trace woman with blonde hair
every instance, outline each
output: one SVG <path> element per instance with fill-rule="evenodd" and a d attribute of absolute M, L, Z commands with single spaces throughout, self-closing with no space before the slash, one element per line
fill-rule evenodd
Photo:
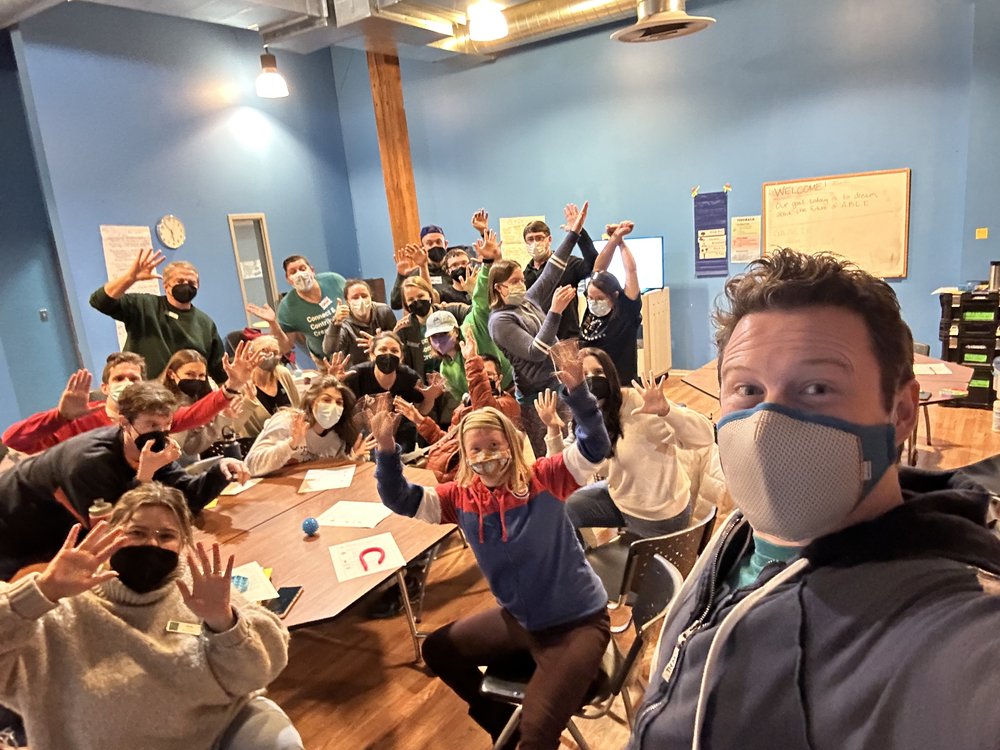
<path fill-rule="evenodd" d="M 350 388 L 331 375 L 325 375 L 314 380 L 302 398 L 298 409 L 281 409 L 268 419 L 246 456 L 245 463 L 253 476 L 263 476 L 291 463 L 301 463 L 324 458 L 352 458 L 355 450 L 363 450 L 363 444 L 353 418 L 356 397 Z"/>
<path fill-rule="evenodd" d="M 438 370 L 440 358 L 431 345 L 426 335 L 426 322 L 431 313 L 438 311 L 446 311 L 453 315 L 460 327 L 471 310 L 470 305 L 463 303 L 441 303 L 439 294 L 426 279 L 420 276 L 413 276 L 405 279 L 401 286 L 402 300 L 407 313 L 396 326 L 395 331 L 403 343 L 405 364 L 416 372 L 420 378 L 424 378 L 428 370 Z"/>
<path fill-rule="evenodd" d="M 537 665 L 526 692 L 520 726 L 520 748 L 554 750 L 568 719 L 580 708 L 595 677 L 610 637 L 606 590 L 587 562 L 566 515 L 564 499 L 586 482 L 609 449 L 609 438 L 595 400 L 585 385 L 579 361 L 556 374 L 567 390 L 565 398 L 574 416 L 576 440 L 564 453 L 530 463 L 521 434 L 504 414 L 490 407 L 472 411 L 463 418 L 459 427 L 460 464 L 455 481 L 429 488 L 408 483 L 393 436 L 401 415 L 385 411 L 372 417 L 372 430 L 378 446 L 376 475 L 381 501 L 395 512 L 433 523 L 458 523 L 461 527 L 500 606 L 452 623 L 430 634 L 422 646 L 425 663 L 469 705 L 469 715 L 497 740 L 514 709 L 480 695 L 481 666 L 508 661 L 518 655 L 529 655 Z M 509 748 L 518 742 L 516 732 Z"/>
<path fill-rule="evenodd" d="M 278 341 L 273 335 L 263 335 L 249 341 L 249 347 L 255 359 L 256 365 L 244 391 L 244 407 L 239 420 L 239 432 L 253 438 L 259 435 L 268 419 L 283 407 L 298 408 L 300 403 L 300 395 L 290 370 L 281 361 L 280 346 Z"/>
<path fill-rule="evenodd" d="M 208 552 L 201 544 L 193 545 L 191 515 L 181 492 L 152 481 L 121 496 L 109 523 L 99 522 L 79 545 L 80 524 L 73 527 L 59 552 L 42 573 L 32 573 L 12 584 L 0 584 L 0 702 L 21 714 L 32 750 L 83 750 L 89 748 L 120 748 L 214 750 L 301 750 L 301 739 L 280 707 L 258 693 L 277 677 L 287 662 L 288 632 L 275 615 L 244 600 L 231 586 L 232 556 L 224 564 L 217 544 Z"/>

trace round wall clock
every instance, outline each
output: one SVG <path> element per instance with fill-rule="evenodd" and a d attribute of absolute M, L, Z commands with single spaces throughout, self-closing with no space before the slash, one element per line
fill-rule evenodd
<path fill-rule="evenodd" d="M 171 249 L 178 249 L 185 241 L 186 237 L 184 224 L 179 218 L 171 214 L 167 214 L 162 217 L 156 226 L 156 232 L 158 237 L 163 245 Z"/>

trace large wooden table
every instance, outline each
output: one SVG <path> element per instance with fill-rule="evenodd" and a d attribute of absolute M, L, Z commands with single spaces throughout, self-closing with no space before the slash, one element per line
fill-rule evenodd
<path fill-rule="evenodd" d="M 285 619 L 289 629 L 331 620 L 394 575 L 400 584 L 408 623 L 416 654 L 419 661 L 419 635 L 404 583 L 403 569 L 378 572 L 345 582 L 338 581 L 328 549 L 332 545 L 387 532 L 392 533 L 406 562 L 410 562 L 435 546 L 457 528 L 450 524 L 430 524 L 394 514 L 371 529 L 322 526 L 316 536 L 309 537 L 302 530 L 302 521 L 308 517 L 317 517 L 339 500 L 379 502 L 372 462 L 357 465 L 351 486 L 343 489 L 298 494 L 298 490 L 307 469 L 333 467 L 344 462 L 327 461 L 287 468 L 236 496 L 220 497 L 217 507 L 203 511 L 197 521 L 196 541 L 205 543 L 220 542 L 226 554 L 234 554 L 236 566 L 255 561 L 271 569 L 274 586 L 303 586 L 302 594 Z M 432 472 L 408 467 L 404 473 L 411 482 L 436 484 Z"/>

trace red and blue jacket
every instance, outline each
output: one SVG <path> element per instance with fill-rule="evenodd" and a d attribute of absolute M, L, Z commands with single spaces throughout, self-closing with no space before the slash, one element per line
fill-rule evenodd
<path fill-rule="evenodd" d="M 588 480 L 611 446 L 597 403 L 584 384 L 563 395 L 574 416 L 576 441 L 561 454 L 535 461 L 526 495 L 514 495 L 508 487 L 487 488 L 477 476 L 468 487 L 449 482 L 432 488 L 411 484 L 404 478 L 398 448 L 395 453 L 377 452 L 376 478 L 381 501 L 394 512 L 432 523 L 459 523 L 499 604 L 529 631 L 538 631 L 583 619 L 606 607 L 608 594 L 590 566 L 565 511 L 565 499 Z"/>

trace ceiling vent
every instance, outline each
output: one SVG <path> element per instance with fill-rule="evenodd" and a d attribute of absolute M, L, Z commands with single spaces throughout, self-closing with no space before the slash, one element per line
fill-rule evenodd
<path fill-rule="evenodd" d="M 638 20 L 636 24 L 618 31 L 610 36 L 614 40 L 625 42 L 646 42 L 666 40 L 695 33 L 715 24 L 715 18 L 688 15 L 685 9 L 685 0 L 641 0 L 637 7 Z"/>

